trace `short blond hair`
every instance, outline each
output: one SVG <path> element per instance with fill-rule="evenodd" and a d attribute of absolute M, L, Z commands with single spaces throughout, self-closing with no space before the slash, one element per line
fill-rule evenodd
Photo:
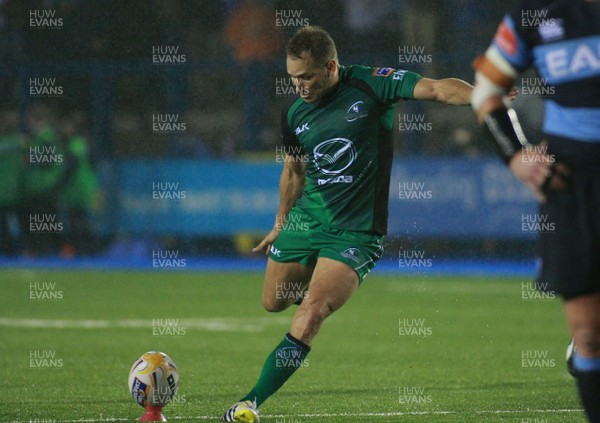
<path fill-rule="evenodd" d="M 329 60 L 333 59 L 338 60 L 336 47 L 334 41 L 327 31 L 318 26 L 306 26 L 299 29 L 292 37 L 289 41 L 286 49 L 287 55 L 296 58 L 301 58 L 302 55 L 308 52 L 316 63 L 325 65 Z"/>

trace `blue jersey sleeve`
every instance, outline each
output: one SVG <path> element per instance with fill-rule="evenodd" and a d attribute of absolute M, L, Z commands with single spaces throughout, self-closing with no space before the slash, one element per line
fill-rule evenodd
<path fill-rule="evenodd" d="M 506 14 L 495 35 L 492 45 L 495 46 L 502 56 L 518 71 L 523 71 L 532 65 L 533 59 L 531 48 L 526 42 L 521 29 L 522 22 L 516 22 L 514 14 L 510 15 Z"/>

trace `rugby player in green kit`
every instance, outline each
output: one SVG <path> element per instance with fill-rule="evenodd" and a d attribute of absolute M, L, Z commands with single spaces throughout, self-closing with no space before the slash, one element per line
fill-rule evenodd
<path fill-rule="evenodd" d="M 274 228 L 253 251 L 269 253 L 264 282 L 262 301 L 266 311 L 281 312 L 294 303 L 299 304 L 288 333 L 268 356 L 255 387 L 228 409 L 222 421 L 259 422 L 258 407 L 282 386 L 297 369 L 302 367 L 313 340 L 325 319 L 346 303 L 383 253 L 383 238 L 387 231 L 388 199 L 393 150 L 394 104 L 400 100 L 428 100 L 454 105 L 470 105 L 472 86 L 458 79 L 431 80 L 412 72 L 386 67 L 340 66 L 334 42 L 327 32 L 317 26 L 306 26 L 297 31 L 287 45 L 287 70 L 300 96 L 284 108 L 282 115 L 283 149 L 287 154 L 280 182 L 280 201 Z"/>

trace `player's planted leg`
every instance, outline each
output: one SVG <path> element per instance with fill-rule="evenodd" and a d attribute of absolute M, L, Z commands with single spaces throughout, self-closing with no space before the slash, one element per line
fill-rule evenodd
<path fill-rule="evenodd" d="M 310 350 L 309 346 L 292 336 L 288 333 L 272 352 L 268 356 L 264 364 L 259 378 L 256 384 L 253 388 L 242 400 L 248 400 L 255 401 L 257 407 L 259 406 L 285 383 L 297 369 L 306 365 L 305 359 Z"/>
<path fill-rule="evenodd" d="M 224 422 L 235 422 L 258 423 L 260 422 L 259 414 L 256 403 L 248 400 L 249 401 L 240 401 L 231 406 L 225 413 L 221 420 Z"/>
<path fill-rule="evenodd" d="M 290 333 L 297 338 L 309 345 L 319 330 L 324 320 L 343 305 L 352 295 L 359 286 L 359 279 L 355 271 L 346 264 L 327 258 L 323 257 L 319 259 L 305 299 L 300 305 L 293 318 Z"/>
<path fill-rule="evenodd" d="M 306 356 L 310 350 L 310 344 L 320 328 L 324 320 L 346 302 L 356 290 L 359 284 L 359 280 L 355 271 L 346 264 L 326 258 L 319 258 L 312 277 L 305 300 L 298 308 L 292 322 L 291 330 L 270 354 L 265 361 L 259 378 L 253 389 L 240 401 L 253 401 L 258 407 L 275 392 L 301 367 L 307 366 Z M 223 416 L 223 421 L 236 421 L 234 420 L 225 420 L 231 409 Z"/>

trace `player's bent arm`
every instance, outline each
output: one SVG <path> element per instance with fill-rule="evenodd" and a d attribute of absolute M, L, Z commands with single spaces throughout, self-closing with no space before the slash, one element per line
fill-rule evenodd
<path fill-rule="evenodd" d="M 282 173 L 280 177 L 280 199 L 279 206 L 275 223 L 275 228 L 280 230 L 286 220 L 288 213 L 295 204 L 297 200 L 301 195 L 305 185 L 305 164 L 297 157 L 287 155 Z"/>
<path fill-rule="evenodd" d="M 264 251 L 266 255 L 278 236 L 286 221 L 289 212 L 301 195 L 305 185 L 305 164 L 295 157 L 287 155 L 282 173 L 280 177 L 280 200 L 275 222 L 274 227 L 256 247 L 251 251 L 256 252 Z"/>
<path fill-rule="evenodd" d="M 419 100 L 434 101 L 452 105 L 466 105 L 470 104 L 473 86 L 462 80 L 455 78 L 450 78 L 437 80 L 426 78 L 422 78 L 415 86 L 413 94 L 414 99 Z"/>

